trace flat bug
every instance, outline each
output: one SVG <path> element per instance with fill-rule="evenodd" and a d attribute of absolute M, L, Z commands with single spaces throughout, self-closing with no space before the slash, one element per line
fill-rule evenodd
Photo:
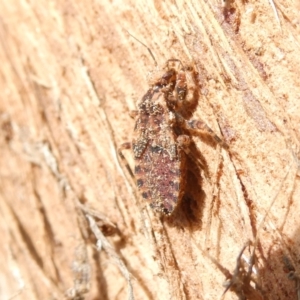
<path fill-rule="evenodd" d="M 196 78 L 197 74 L 193 67 L 188 68 L 184 68 L 180 60 L 176 59 L 169 59 L 160 74 L 153 77 L 148 90 L 137 105 L 138 110 L 134 112 L 136 120 L 132 142 L 123 144 L 119 152 L 122 159 L 124 159 L 121 149 L 127 149 L 132 148 L 135 162 L 134 175 L 139 190 L 143 199 L 147 201 L 153 209 L 166 215 L 171 215 L 174 210 L 182 198 L 185 190 L 187 169 L 186 156 L 189 152 L 190 139 L 189 135 L 185 134 L 190 129 L 203 131 L 209 134 L 219 143 L 225 145 L 202 120 L 188 120 L 191 115 L 189 111 L 193 105 L 197 102 L 199 95 L 199 89 Z M 151 53 L 150 49 L 146 49 Z"/>

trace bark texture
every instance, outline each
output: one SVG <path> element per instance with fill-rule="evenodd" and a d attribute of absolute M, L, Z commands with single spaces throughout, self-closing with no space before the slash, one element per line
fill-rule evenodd
<path fill-rule="evenodd" d="M 1 65 L 0 90 L 0 224 L 1 236 L 0 259 L 0 299 L 222 299 L 226 277 L 234 283 L 223 299 L 297 299 L 296 287 L 300 256 L 299 214 L 300 210 L 299 170 L 300 104 L 300 31 L 299 4 L 295 1 L 191 1 L 105 1 L 41 1 L 2 0 L 0 4 L 0 53 Z M 197 135 L 193 136 L 197 151 L 201 152 L 202 172 L 197 174 L 190 159 L 186 194 L 176 213 L 168 219 L 154 214 L 139 196 L 134 181 L 116 152 L 121 144 L 131 139 L 135 121 L 128 115 L 148 89 L 147 74 L 157 68 L 143 43 L 151 49 L 159 68 L 170 58 L 180 59 L 184 65 L 192 65 L 197 69 L 201 96 L 192 119 L 201 118 L 230 145 L 228 150 L 215 145 L 210 139 Z M 253 274 L 260 287 L 255 286 L 245 274 L 255 244 L 255 269 Z M 240 263 L 240 273 L 232 277 L 240 251 L 250 239 L 253 245 L 246 248 Z M 129 165 L 133 166 L 132 154 L 128 150 L 125 155 Z M 128 32 L 141 41 L 136 41 Z"/>

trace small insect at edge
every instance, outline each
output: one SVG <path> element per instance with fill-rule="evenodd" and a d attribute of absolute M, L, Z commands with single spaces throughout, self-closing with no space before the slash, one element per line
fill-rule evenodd
<path fill-rule="evenodd" d="M 132 148 L 135 162 L 134 172 L 128 167 L 131 175 L 135 177 L 137 186 L 143 199 L 147 201 L 154 210 L 167 215 L 171 215 L 180 202 L 184 194 L 186 183 L 186 176 L 187 170 L 186 155 L 189 155 L 190 136 L 183 133 L 190 130 L 196 130 L 212 136 L 216 142 L 227 148 L 227 144 L 222 141 L 202 120 L 190 120 L 184 117 L 191 106 L 198 101 L 199 93 L 199 89 L 196 78 L 197 74 L 193 67 L 184 68 L 180 60 L 176 59 L 169 59 L 166 63 L 161 74 L 152 79 L 152 84 L 137 106 L 138 110 L 134 112 L 136 120 L 133 136 L 132 143 L 124 143 L 119 150 L 119 154 L 122 159 L 125 159 L 122 153 L 122 149 L 128 149 Z"/>

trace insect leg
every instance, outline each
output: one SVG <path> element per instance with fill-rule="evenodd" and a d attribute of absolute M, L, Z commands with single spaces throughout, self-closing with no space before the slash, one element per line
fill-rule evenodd
<path fill-rule="evenodd" d="M 125 166 L 129 173 L 132 178 L 134 178 L 134 176 L 133 172 L 130 167 L 128 163 L 128 162 L 123 154 L 122 150 L 127 150 L 132 148 L 132 146 L 130 142 L 126 142 L 126 143 L 121 144 L 120 148 L 118 149 L 118 153 Z"/>
<path fill-rule="evenodd" d="M 226 149 L 230 148 L 229 147 L 227 143 L 217 136 L 214 132 L 204 121 L 200 119 L 196 120 L 192 120 L 188 121 L 184 119 L 184 118 L 177 114 L 176 116 L 178 121 L 186 128 L 190 130 L 193 130 L 198 132 L 201 134 L 206 134 L 212 137 L 217 144 L 219 144 Z"/>
<path fill-rule="evenodd" d="M 226 149 L 229 148 L 228 144 L 216 135 L 215 133 L 203 120 L 199 119 L 197 120 L 191 120 L 186 122 L 187 124 L 187 128 L 194 130 L 197 130 L 202 133 L 210 135 L 215 141 L 215 142 L 219 144 Z"/>

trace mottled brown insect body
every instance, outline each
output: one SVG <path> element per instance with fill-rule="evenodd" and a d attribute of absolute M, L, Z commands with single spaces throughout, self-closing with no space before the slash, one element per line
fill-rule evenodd
<path fill-rule="evenodd" d="M 132 145 L 135 162 L 135 167 L 134 171 L 137 184 L 143 198 L 149 202 L 151 207 L 157 211 L 167 214 L 171 214 L 183 196 L 185 186 L 186 172 L 186 155 L 178 140 L 178 136 L 176 128 L 179 126 L 176 114 L 179 105 L 177 101 L 183 101 L 187 93 L 187 89 L 184 75 L 172 68 L 165 72 L 162 77 L 157 80 L 144 96 L 138 106 L 138 110 Z"/>
<path fill-rule="evenodd" d="M 184 133 L 190 130 L 204 131 L 213 137 L 217 143 L 222 143 L 222 140 L 216 136 L 210 128 L 201 120 L 195 120 L 187 121 L 191 116 L 197 102 L 199 89 L 196 83 L 196 73 L 193 68 L 184 68 L 179 60 L 172 59 L 167 61 L 164 71 L 152 79 L 150 88 L 138 104 L 138 111 L 135 111 L 136 121 L 132 143 L 125 143 L 122 148 L 132 148 L 133 150 L 135 163 L 134 174 L 137 186 L 142 196 L 150 205 L 156 211 L 169 215 L 173 212 L 183 197 L 185 191 L 187 167 L 186 156 L 191 154 L 189 150 L 190 141 L 190 137 Z M 120 151 L 121 158 L 124 157 Z M 170 68 L 170 63 L 174 63 Z"/>
<path fill-rule="evenodd" d="M 175 115 L 166 107 L 166 92 L 162 92 L 162 88 L 158 87 L 149 90 L 147 94 L 143 97 L 141 104 L 139 106 L 139 112 L 136 124 L 133 141 L 133 149 L 135 161 L 135 173 L 137 185 L 143 198 L 151 203 L 150 206 L 156 210 L 168 214 L 172 212 L 182 197 L 185 184 L 185 154 L 181 148 L 177 146 L 176 141 L 177 137 L 173 128 L 175 120 Z"/>

